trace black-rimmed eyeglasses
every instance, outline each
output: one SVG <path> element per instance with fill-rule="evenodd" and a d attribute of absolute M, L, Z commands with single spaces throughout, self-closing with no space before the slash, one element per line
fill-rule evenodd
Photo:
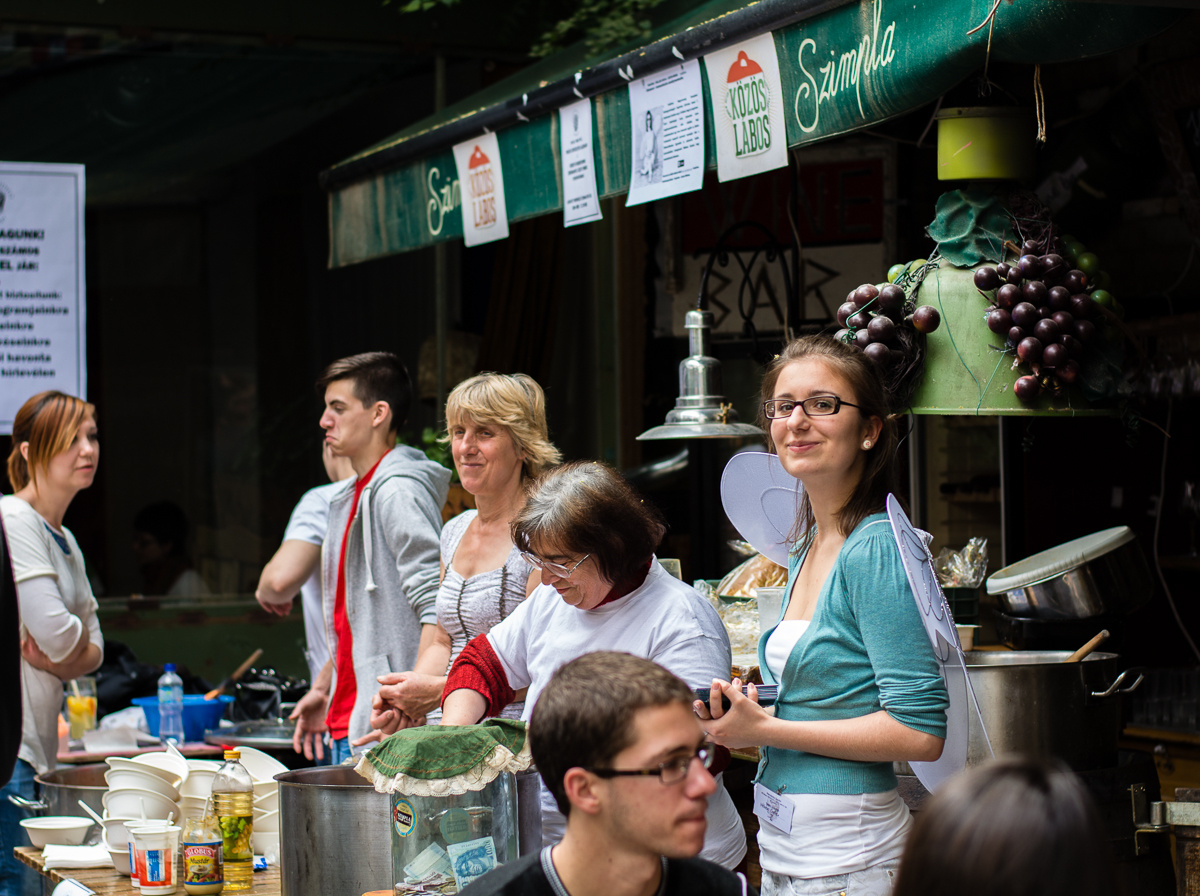
<path fill-rule="evenodd" d="M 812 396 L 799 402 L 789 399 L 776 399 L 768 400 L 763 403 L 764 414 L 769 419 L 789 418 L 796 407 L 801 407 L 804 413 L 810 417 L 836 415 L 843 405 L 858 408 L 859 406 L 831 395 Z"/>
<path fill-rule="evenodd" d="M 690 769 L 692 761 L 698 759 L 706 770 L 712 767 L 714 756 L 713 744 L 705 742 L 698 747 L 694 754 L 675 758 L 648 769 L 638 769 L 586 768 L 585 770 L 604 778 L 631 776 L 657 776 L 663 785 L 674 785 L 686 779 Z"/>

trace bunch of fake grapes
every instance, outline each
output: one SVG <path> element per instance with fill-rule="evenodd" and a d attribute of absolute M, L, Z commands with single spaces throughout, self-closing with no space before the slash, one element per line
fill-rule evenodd
<path fill-rule="evenodd" d="M 1077 382 L 1088 345 L 1101 337 L 1101 328 L 1107 329 L 1102 306 L 1114 307 L 1112 296 L 1091 281 L 1098 272 L 1098 260 L 1075 241 L 1065 238 L 1057 244 L 1064 251 L 1041 254 L 1042 245 L 1032 239 L 1024 241 L 1018 261 L 977 268 L 973 278 L 976 288 L 992 302 L 984 317 L 989 330 L 1005 338 L 1007 350 L 1015 353 L 1014 367 L 1024 363 L 1032 373 L 1017 378 L 1013 391 L 1022 402 L 1031 402 L 1044 392 L 1058 396 L 1065 385 Z"/>
<path fill-rule="evenodd" d="M 933 332 L 940 325 L 940 316 L 936 309 L 928 305 L 916 306 L 907 296 L 903 288 L 891 282 L 878 287 L 870 283 L 860 285 L 848 294 L 846 300 L 839 308 L 836 317 L 841 328 L 835 335 L 835 339 L 859 348 L 872 360 L 884 367 L 892 367 L 913 362 L 917 344 L 915 333 L 926 334 Z"/>

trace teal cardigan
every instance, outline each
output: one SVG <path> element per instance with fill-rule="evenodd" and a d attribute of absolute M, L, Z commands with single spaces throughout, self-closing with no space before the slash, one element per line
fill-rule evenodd
<path fill-rule="evenodd" d="M 948 697 L 929 638 L 925 632 L 886 513 L 866 517 L 848 536 L 821 591 L 810 624 L 788 658 L 780 682 L 775 682 L 765 662 L 765 646 L 774 626 L 759 641 L 759 664 L 765 682 L 780 684 L 775 716 L 789 720 L 850 719 L 883 710 L 909 728 L 944 738 Z M 784 793 L 852 794 L 884 792 L 898 786 L 891 762 L 860 762 L 765 746 L 756 779 L 774 791 Z M 787 600 L 804 556 L 795 552 L 789 560 Z"/>

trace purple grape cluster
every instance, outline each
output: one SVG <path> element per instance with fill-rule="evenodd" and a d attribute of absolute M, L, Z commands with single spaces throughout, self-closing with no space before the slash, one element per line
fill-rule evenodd
<path fill-rule="evenodd" d="M 1016 379 L 1014 393 L 1023 402 L 1033 402 L 1044 390 L 1057 395 L 1064 385 L 1077 382 L 1086 346 L 1098 337 L 1097 320 L 1102 313 L 1089 291 L 1089 277 L 1082 271 L 1073 267 L 1058 253 L 1039 254 L 1039 243 L 1030 240 L 1023 243 L 1021 257 L 1013 263 L 1003 262 L 977 269 L 973 277 L 976 288 L 992 302 L 985 314 L 986 324 L 992 332 L 1005 338 L 1007 346 L 1033 373 Z"/>
<path fill-rule="evenodd" d="M 915 333 L 928 334 L 936 330 L 940 323 L 940 316 L 936 309 L 927 305 L 916 307 L 908 298 L 903 288 L 890 282 L 881 286 L 865 283 L 850 291 L 836 315 L 841 328 L 835 335 L 836 339 L 859 348 L 872 360 L 881 365 L 890 367 L 914 361 Z"/>

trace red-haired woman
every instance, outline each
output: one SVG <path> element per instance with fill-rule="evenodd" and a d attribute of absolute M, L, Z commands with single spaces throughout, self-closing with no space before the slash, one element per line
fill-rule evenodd
<path fill-rule="evenodd" d="M 15 492 L 0 499 L 0 509 L 8 539 L 21 619 L 22 738 L 17 766 L 0 796 L 0 894 L 41 893 L 37 874 L 32 874 L 34 890 L 22 889 L 26 885 L 11 850 L 24 842 L 18 823 L 22 813 L 5 798 L 10 794 L 34 798 L 34 776 L 54 768 L 57 750 L 57 719 L 62 700 L 64 682 L 94 671 L 102 662 L 103 642 L 97 618 L 97 606 L 85 570 L 84 558 L 71 532 L 63 527 L 63 516 L 78 491 L 93 484 L 99 451 L 94 405 L 54 390 L 31 397 L 18 411 L 14 423 L 8 474 Z"/>

